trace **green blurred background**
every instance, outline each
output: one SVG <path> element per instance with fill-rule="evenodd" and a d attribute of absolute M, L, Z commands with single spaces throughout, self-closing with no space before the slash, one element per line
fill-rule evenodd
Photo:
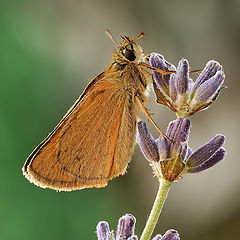
<path fill-rule="evenodd" d="M 168 198 L 155 233 L 163 233 L 170 228 L 177 228 L 183 240 L 214 239 L 237 239 L 240 222 L 240 178 L 239 169 L 240 165 L 238 148 L 239 142 L 239 100 L 240 28 L 240 1 L 208 0 L 196 1 L 186 0 L 158 1 L 129 1 L 125 0 L 117 1 L 104 0 L 100 1 L 48 0 L 36 1 L 32 0 L 6 1 L 1 0 L 0 5 L 0 143 L 1 162 L 0 173 L 0 240 L 21 239 L 27 240 L 50 239 L 96 239 L 95 230 L 98 221 L 105 220 L 109 222 L 111 229 L 115 229 L 119 217 L 126 213 L 133 213 L 137 219 L 136 234 L 140 235 L 152 205 L 158 185 L 147 162 L 142 156 L 137 145 L 134 157 L 128 169 L 128 174 L 111 181 L 106 188 L 85 190 L 65 193 L 38 188 L 23 177 L 21 169 L 27 157 L 33 149 L 54 127 L 93 77 L 102 71 L 109 63 L 113 44 L 103 31 L 108 27 L 119 42 L 121 34 L 136 36 L 143 30 L 147 35 L 140 40 L 146 54 L 153 52 L 163 53 L 167 60 L 175 64 L 183 57 L 189 59 L 192 70 L 203 67 L 209 59 L 218 60 L 224 67 L 228 89 L 222 91 L 217 101 L 208 109 L 192 117 L 192 124 L 190 144 L 193 149 L 207 141 L 217 133 L 226 134 L 227 140 L 225 147 L 228 153 L 226 159 L 214 168 L 200 174 L 185 176 L 183 180 L 173 185 Z M 148 107 L 163 130 L 175 116 L 168 110 L 158 105 L 152 100 Z M 156 131 L 148 124 L 156 138 Z"/>

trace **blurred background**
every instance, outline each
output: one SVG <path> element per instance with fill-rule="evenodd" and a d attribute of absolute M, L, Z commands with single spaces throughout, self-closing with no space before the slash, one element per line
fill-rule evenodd
<path fill-rule="evenodd" d="M 94 76 L 103 71 L 110 61 L 113 44 L 104 33 L 105 28 L 110 29 L 118 42 L 121 35 L 136 36 L 143 30 L 146 34 L 140 41 L 145 53 L 158 52 L 164 55 L 167 60 L 176 65 L 181 58 L 188 58 L 192 69 L 203 68 L 210 58 L 219 61 L 224 67 L 226 77 L 225 84 L 229 87 L 222 91 L 218 99 L 210 108 L 193 116 L 190 141 L 190 146 L 195 149 L 220 132 L 227 136 L 225 147 L 228 153 L 226 159 L 211 169 L 200 174 L 186 175 L 182 181 L 173 184 L 155 232 L 162 233 L 171 228 L 176 229 L 184 240 L 213 239 L 236 239 L 240 222 L 240 165 L 238 148 L 239 130 L 239 105 L 240 95 L 238 91 L 240 86 L 239 75 L 240 53 L 240 1 L 209 0 L 195 1 L 187 0 L 157 1 L 130 1 L 126 0 L 116 1 L 104 0 L 100 1 L 48 0 L 36 1 L 32 0 L 8 1 L 1 0 L 0 7 L 0 149 L 1 156 L 0 179 L 0 239 L 6 240 L 19 239 L 30 240 L 47 239 L 96 239 L 95 228 L 100 219 L 108 221 L 112 230 L 116 228 L 118 218 L 126 213 L 132 213 L 137 219 L 136 234 L 140 236 L 153 203 L 159 182 L 154 178 L 150 167 L 136 146 L 135 154 L 126 175 L 113 180 L 103 189 L 88 189 L 72 192 L 57 192 L 40 188 L 30 183 L 23 177 L 21 169 L 27 156 L 55 126 Z M 152 100 L 148 106 L 161 129 L 166 129 L 168 122 L 174 119 L 175 115 L 165 108 L 156 104 L 152 93 Z M 154 136 L 159 136 L 153 127 L 148 124 Z"/>

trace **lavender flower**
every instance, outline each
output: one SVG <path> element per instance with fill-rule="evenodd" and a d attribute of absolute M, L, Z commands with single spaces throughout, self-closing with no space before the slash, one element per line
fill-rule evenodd
<path fill-rule="evenodd" d="M 226 154 L 224 148 L 222 148 L 223 143 L 224 145 L 225 137 L 222 135 L 217 135 L 207 143 L 202 146 L 189 156 L 186 162 L 187 168 L 187 172 L 192 173 L 199 172 L 204 170 L 214 165 L 218 162 L 222 160 Z"/>
<path fill-rule="evenodd" d="M 118 224 L 116 238 L 118 240 L 130 239 L 129 238 L 134 236 L 134 232 L 136 220 L 134 216 L 130 214 L 126 214 L 119 219 Z"/>
<path fill-rule="evenodd" d="M 159 156 L 157 143 L 154 139 L 149 131 L 147 130 L 146 125 L 144 122 L 140 122 L 138 123 L 139 127 L 143 130 L 140 132 L 139 131 L 138 140 L 139 143 L 142 147 L 142 152 L 146 159 L 150 161 L 154 161 L 158 162 L 159 160 Z"/>
<path fill-rule="evenodd" d="M 222 146 L 224 143 L 225 137 L 222 135 L 218 135 L 205 144 L 199 148 L 193 153 L 190 147 L 189 149 L 188 142 L 190 131 L 190 120 L 185 117 L 181 117 L 171 122 L 170 122 L 166 132 L 166 134 L 173 142 L 172 144 L 161 135 L 157 140 L 154 140 L 150 134 L 146 126 L 143 122 L 138 122 L 138 140 L 141 150 L 145 156 L 155 156 L 147 158 L 151 163 L 155 174 L 158 178 L 162 178 L 171 182 L 177 179 L 185 173 L 193 173 L 202 171 L 211 167 L 223 159 L 226 153 Z M 149 148 L 153 145 L 153 141 L 156 145 L 157 142 L 157 148 Z M 159 158 L 154 157 L 159 153 Z"/>
<path fill-rule="evenodd" d="M 207 108 L 211 103 L 215 101 L 218 95 L 224 81 L 225 76 L 221 65 L 217 62 L 213 60 L 209 61 L 206 66 L 203 70 L 198 77 L 195 82 L 189 77 L 189 64 L 186 59 L 182 59 L 179 63 L 177 68 L 176 73 L 171 74 L 171 76 L 167 74 L 163 76 L 157 72 L 153 72 L 153 76 L 154 80 L 153 84 L 155 93 L 157 97 L 157 102 L 166 106 L 176 113 L 179 116 L 188 116 L 192 115 L 198 111 Z M 162 55 L 154 53 L 150 56 L 149 61 L 151 66 L 159 68 L 168 71 L 176 69 L 173 65 L 167 62 Z"/>
<path fill-rule="evenodd" d="M 97 234 L 98 240 L 108 240 L 112 239 L 113 240 L 115 239 L 114 234 L 110 232 L 109 225 L 106 221 L 100 221 L 97 226 L 96 232 Z"/>
<path fill-rule="evenodd" d="M 163 56 L 159 54 L 154 54 L 155 58 L 154 58 L 150 56 L 150 65 L 152 62 L 152 66 L 153 66 L 160 69 L 167 71 L 176 71 L 176 70 L 175 66 L 165 60 Z M 160 73 L 153 71 L 153 74 L 154 78 L 158 79 L 159 78 L 163 79 L 163 81 L 160 81 L 156 82 L 158 88 L 160 89 L 164 89 L 165 92 L 169 92 L 169 86 L 168 88 L 170 76 L 169 74 L 164 75 L 164 76 Z"/>
<path fill-rule="evenodd" d="M 126 214 L 119 219 L 117 229 L 116 236 L 115 238 L 114 232 L 109 230 L 109 224 L 105 221 L 100 221 L 97 226 L 97 231 L 96 231 L 98 239 L 99 240 L 138 240 L 138 236 L 134 235 L 136 220 L 134 216 L 130 214 Z M 163 236 L 159 234 L 158 234 L 151 240 L 180 240 L 179 234 L 176 230 L 170 229 Z"/>
<path fill-rule="evenodd" d="M 173 229 L 171 229 L 167 231 L 163 236 L 159 234 L 158 234 L 151 240 L 180 240 L 180 237 L 177 231 Z"/>

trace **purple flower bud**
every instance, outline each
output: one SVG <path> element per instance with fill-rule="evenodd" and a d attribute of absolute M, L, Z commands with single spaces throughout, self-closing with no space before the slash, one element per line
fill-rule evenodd
<path fill-rule="evenodd" d="M 134 232 L 136 220 L 134 216 L 130 214 L 126 214 L 119 219 L 118 224 L 116 238 L 116 240 L 123 240 L 127 239 L 133 235 L 134 235 Z"/>
<path fill-rule="evenodd" d="M 170 156 L 168 157 L 174 157 L 179 150 L 181 143 L 186 142 L 188 139 L 190 132 L 190 126 L 191 124 L 189 119 L 185 117 L 180 117 L 174 121 L 170 122 L 169 126 L 167 129 L 166 134 L 173 142 L 170 147 Z"/>
<path fill-rule="evenodd" d="M 166 132 L 166 134 L 173 142 L 172 144 L 162 136 L 159 137 L 158 145 L 160 160 L 157 164 L 153 165 L 156 169 L 155 173 L 159 178 L 163 178 L 169 181 L 175 181 L 179 175 L 184 170 L 185 166 L 185 157 L 188 152 L 187 148 L 187 142 L 190 130 L 190 120 L 185 117 L 180 117 L 174 121 L 170 122 Z"/>
<path fill-rule="evenodd" d="M 180 237 L 177 231 L 172 229 L 168 230 L 162 237 L 161 240 L 180 240 Z"/>
<path fill-rule="evenodd" d="M 186 163 L 188 167 L 193 168 L 198 166 L 202 164 L 207 161 L 210 157 L 212 157 L 214 153 L 220 149 L 224 143 L 225 139 L 226 138 L 222 135 L 217 135 L 207 143 L 202 146 L 195 151 L 189 158 Z"/>
<path fill-rule="evenodd" d="M 176 88 L 177 92 L 181 95 L 183 95 L 187 92 L 188 88 L 189 76 L 189 64 L 187 60 L 186 59 L 182 59 L 179 63 L 177 70 L 177 75 L 176 73 L 177 78 L 176 83 Z"/>
<path fill-rule="evenodd" d="M 161 240 L 162 236 L 161 234 L 157 234 L 152 240 Z"/>
<path fill-rule="evenodd" d="M 196 89 L 194 96 L 195 102 L 197 99 L 197 102 L 206 102 L 212 99 L 218 92 L 221 86 L 224 81 L 225 76 L 223 72 L 224 71 L 218 71 L 215 75 L 208 80 L 203 83 L 200 87 Z"/>
<path fill-rule="evenodd" d="M 218 71 L 222 70 L 222 66 L 216 61 L 212 60 L 206 64 L 206 66 L 201 73 L 195 82 L 194 87 L 193 85 L 192 93 L 194 93 L 196 89 L 200 87 L 203 83 L 215 75 L 217 72 Z"/>
<path fill-rule="evenodd" d="M 149 62 L 151 66 L 158 68 L 162 70 L 167 70 L 167 66 L 165 62 L 164 56 L 160 54 L 156 53 L 152 53 L 149 59 Z"/>
<path fill-rule="evenodd" d="M 152 53 L 149 59 L 150 66 L 155 67 L 165 71 L 170 71 L 175 70 L 175 67 L 173 65 L 166 61 L 162 55 L 156 53 Z M 157 87 L 168 95 L 169 93 L 169 80 L 170 76 L 171 75 L 167 74 L 163 76 L 160 73 L 153 71 L 153 77 L 156 83 Z"/>
<path fill-rule="evenodd" d="M 132 236 L 127 239 L 128 240 L 138 240 L 138 237 L 135 235 Z M 125 239 L 124 238 L 124 240 L 125 240 Z"/>
<path fill-rule="evenodd" d="M 109 229 L 109 225 L 108 223 L 104 221 L 100 221 L 97 226 L 96 231 L 98 239 L 99 240 L 109 240 L 111 236 L 111 233 Z M 113 237 L 112 239 L 114 239 Z"/>
<path fill-rule="evenodd" d="M 143 122 L 141 121 L 137 123 L 138 131 L 138 140 L 140 148 L 146 159 L 147 159 L 150 161 L 158 162 L 159 160 L 159 156 L 157 144 L 156 142 L 149 131 L 148 130 L 146 124 Z"/>
<path fill-rule="evenodd" d="M 226 153 L 225 149 L 224 148 L 220 148 L 213 156 L 206 161 L 196 167 L 190 168 L 188 170 L 189 173 L 196 173 L 207 169 L 213 166 L 219 162 L 225 157 Z"/>

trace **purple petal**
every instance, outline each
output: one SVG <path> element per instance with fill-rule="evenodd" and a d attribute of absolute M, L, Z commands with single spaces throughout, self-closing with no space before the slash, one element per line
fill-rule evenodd
<path fill-rule="evenodd" d="M 224 144 L 225 138 L 223 135 L 217 135 L 207 143 L 202 146 L 195 151 L 189 158 L 187 161 L 187 166 L 192 168 L 202 164 L 206 161 Z"/>
<path fill-rule="evenodd" d="M 220 148 L 211 158 L 200 165 L 199 165 L 196 167 L 188 169 L 188 172 L 191 173 L 196 173 L 207 169 L 213 166 L 219 162 L 225 157 L 226 153 L 225 149 L 224 148 Z"/>
<path fill-rule="evenodd" d="M 193 152 L 191 148 L 189 146 L 188 148 L 188 152 L 187 150 L 186 158 L 188 159 L 188 158 Z"/>
<path fill-rule="evenodd" d="M 190 78 L 189 77 L 188 85 L 188 89 L 187 93 L 189 96 L 194 85 L 194 81 Z"/>
<path fill-rule="evenodd" d="M 187 92 L 188 88 L 189 76 L 189 64 L 187 60 L 186 59 L 182 59 L 179 63 L 177 70 L 177 75 L 176 73 L 177 78 L 176 83 L 176 88 L 177 92 L 181 95 L 183 95 Z"/>
<path fill-rule="evenodd" d="M 166 160 L 168 157 L 169 150 L 170 144 L 168 140 L 164 137 L 161 134 L 158 140 L 158 145 L 159 157 L 160 159 L 158 160 L 162 161 Z"/>
<path fill-rule="evenodd" d="M 170 158 L 171 156 L 172 155 L 176 156 L 175 155 L 178 151 L 182 142 L 184 142 L 188 141 L 188 139 L 190 132 L 190 126 L 191 124 L 189 119 L 185 117 L 181 117 L 171 122 L 170 123 L 166 132 L 166 134 L 173 142 L 173 144 L 171 144 L 170 151 Z"/>
<path fill-rule="evenodd" d="M 161 239 L 162 240 L 180 240 L 180 237 L 177 231 L 172 229 L 169 230 L 165 233 Z"/>
<path fill-rule="evenodd" d="M 187 159 L 188 149 L 188 144 L 189 143 L 185 142 L 183 143 L 182 144 L 181 149 L 180 158 L 183 163 L 185 163 L 186 159 Z"/>
<path fill-rule="evenodd" d="M 222 66 L 216 61 L 212 60 L 206 64 L 206 66 L 201 73 L 197 79 L 194 86 L 193 87 L 192 92 L 195 92 L 196 89 L 206 81 L 215 75 L 217 71 L 218 71 L 222 70 Z"/>
<path fill-rule="evenodd" d="M 161 240 L 162 236 L 161 234 L 157 234 L 152 240 Z"/>
<path fill-rule="evenodd" d="M 170 97 L 173 102 L 175 102 L 177 98 L 176 82 L 176 79 L 177 77 L 175 73 L 171 74 L 169 82 L 169 85 Z"/>
<path fill-rule="evenodd" d="M 116 239 L 119 240 L 123 239 L 127 239 L 133 235 L 134 235 L 134 232 L 136 220 L 134 216 L 130 214 L 126 214 L 119 219 L 118 223 Z"/>
<path fill-rule="evenodd" d="M 99 240 L 106 240 L 110 239 L 111 235 L 111 233 L 109 229 L 109 225 L 108 223 L 104 221 L 100 221 L 97 226 L 96 231 L 98 239 Z"/>
<path fill-rule="evenodd" d="M 218 71 L 215 75 L 208 80 L 204 82 L 201 86 L 197 88 L 195 93 L 194 96 L 195 101 L 200 102 L 206 102 L 212 99 L 218 92 L 221 86 L 224 81 L 225 76 L 223 72 L 224 71 Z"/>
<path fill-rule="evenodd" d="M 138 142 L 141 150 L 143 154 L 147 160 L 152 161 L 158 162 L 159 160 L 159 154 L 157 145 L 154 139 L 151 134 L 148 130 L 146 124 L 143 122 L 141 121 L 137 123 L 138 131 Z"/>

